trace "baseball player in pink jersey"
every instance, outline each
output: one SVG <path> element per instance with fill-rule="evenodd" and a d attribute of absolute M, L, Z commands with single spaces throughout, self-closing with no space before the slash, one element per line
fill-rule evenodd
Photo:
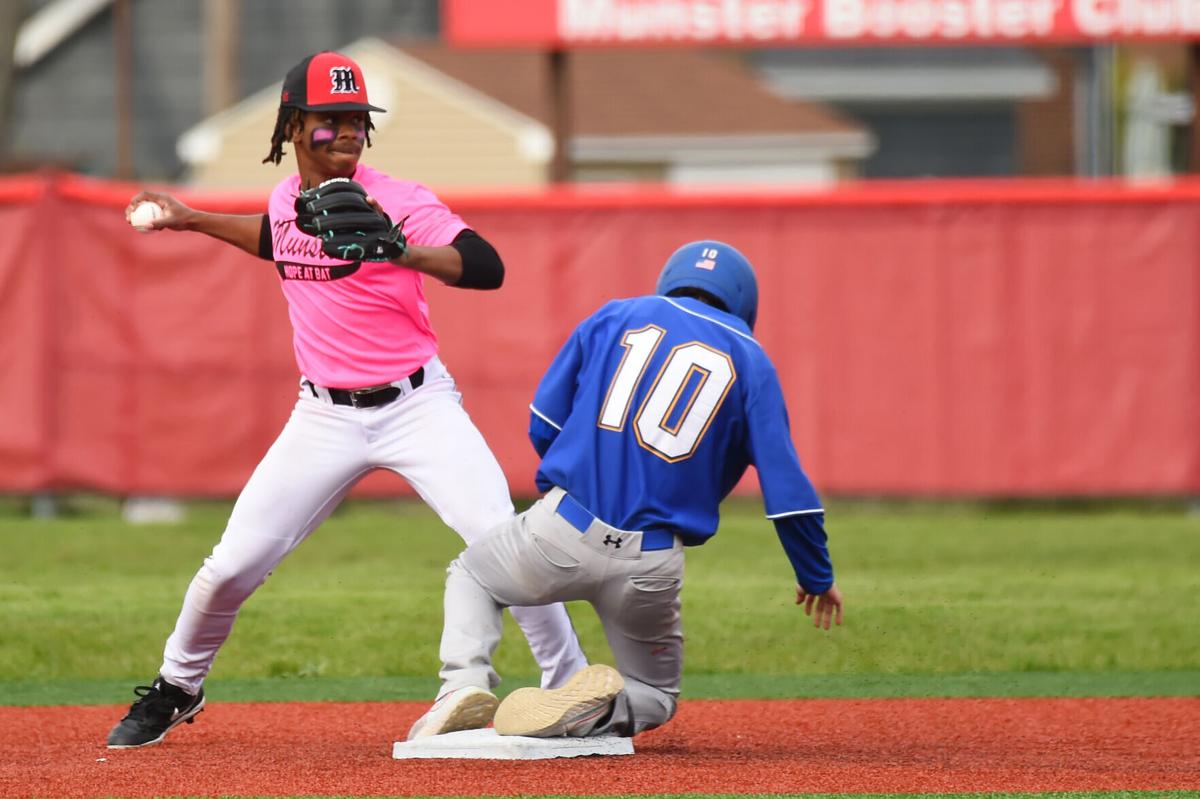
<path fill-rule="evenodd" d="M 294 332 L 294 352 L 301 376 L 298 400 L 289 420 L 239 496 L 222 537 L 191 582 L 156 680 L 134 690 L 138 698 L 108 736 L 108 748 L 133 748 L 159 743 L 173 727 L 192 720 L 205 704 L 202 684 L 243 603 L 288 553 L 313 532 L 366 473 L 382 467 L 400 474 L 449 527 L 470 543 L 515 514 L 505 478 L 491 451 L 463 408 L 454 381 L 440 359 L 422 286 L 425 274 L 455 287 L 496 290 L 503 281 L 504 267 L 496 251 L 424 186 L 392 178 L 358 162 L 364 146 L 370 146 L 371 112 L 383 111 L 369 103 L 360 66 L 339 53 L 323 52 L 307 57 L 285 77 L 277 123 L 267 161 L 280 163 L 287 143 L 294 148 L 298 173 L 283 180 L 270 194 L 267 213 L 244 216 L 206 213 L 188 207 L 169 195 L 144 191 L 133 198 L 125 214 L 147 199 L 165 211 L 152 228 L 202 232 L 276 264 Z M 351 179 L 388 218 L 403 221 L 403 234 L 381 260 L 344 260 L 328 256 L 321 240 L 298 229 L 297 196 L 333 178 Z M 512 609 L 541 668 L 543 687 L 556 687 L 587 663 L 563 605 Z M 475 716 L 490 716 L 495 707 L 468 707 L 442 724 L 442 732 L 479 725 Z"/>

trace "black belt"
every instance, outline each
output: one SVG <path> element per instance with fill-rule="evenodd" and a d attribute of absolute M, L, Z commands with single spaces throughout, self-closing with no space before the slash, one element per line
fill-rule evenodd
<path fill-rule="evenodd" d="M 366 408 L 377 407 L 389 404 L 401 396 L 405 392 L 402 388 L 393 384 L 357 389 L 326 388 L 330 401 L 335 404 L 357 408 Z M 424 377 L 424 368 L 420 367 L 406 379 L 413 391 L 423 385 Z M 305 381 L 315 397 L 319 395 L 313 383 Z"/>

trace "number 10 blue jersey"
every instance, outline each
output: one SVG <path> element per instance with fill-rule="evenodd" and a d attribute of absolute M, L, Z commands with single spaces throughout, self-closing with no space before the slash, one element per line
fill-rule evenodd
<path fill-rule="evenodd" d="M 542 379 L 531 407 L 530 437 L 543 459 L 537 474 L 537 486 L 544 491 L 558 485 L 605 523 L 626 530 L 666 529 L 676 533 L 689 545 L 701 544 L 716 533 L 720 503 L 752 463 L 757 469 L 768 517 L 773 519 L 802 585 L 819 593 L 833 584 L 819 499 L 793 448 L 781 389 L 774 367 L 743 321 L 692 298 L 648 296 L 610 302 L 577 327 Z"/>

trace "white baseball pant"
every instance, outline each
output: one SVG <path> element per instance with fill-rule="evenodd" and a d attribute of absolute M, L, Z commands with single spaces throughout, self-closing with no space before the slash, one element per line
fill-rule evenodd
<path fill-rule="evenodd" d="M 675 713 L 682 671 L 683 645 L 680 603 L 685 554 L 677 537 L 671 548 L 641 552 L 642 532 L 621 531 L 595 519 L 582 532 L 555 511 L 565 492 L 556 487 L 537 503 L 486 538 L 474 542 L 449 566 L 445 599 L 445 622 L 440 652 L 443 663 L 439 696 L 470 685 L 492 691 L 500 682 L 490 660 L 500 638 L 502 607 L 579 600 L 589 600 L 598 614 L 625 686 L 610 712 L 591 727 L 572 730 L 571 736 L 614 734 L 630 736 L 665 724 Z"/>
<path fill-rule="evenodd" d="M 402 476 L 450 528 L 471 544 L 514 515 L 505 477 L 491 451 L 463 408 L 453 380 L 436 357 L 425 366 L 424 385 L 379 408 L 355 408 L 333 404 L 304 388 L 284 429 L 255 470 L 235 504 L 223 536 L 190 583 L 174 631 L 167 640 L 160 674 L 168 682 L 195 694 L 209 672 L 218 651 L 228 637 L 241 605 L 287 555 L 325 520 L 360 478 L 376 468 L 388 468 Z M 513 607 L 512 614 L 525 634 L 542 673 L 542 687 L 557 687 L 587 663 L 564 606 L 558 604 L 542 607 Z"/>

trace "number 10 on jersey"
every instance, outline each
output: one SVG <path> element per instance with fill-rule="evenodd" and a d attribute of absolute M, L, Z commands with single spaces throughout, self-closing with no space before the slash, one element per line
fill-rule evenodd
<path fill-rule="evenodd" d="M 673 348 L 653 379 L 653 386 L 638 410 L 633 421 L 634 434 L 642 447 L 670 463 L 690 458 L 715 417 L 737 376 L 730 356 L 699 341 L 690 341 Z M 597 423 L 602 429 L 623 432 L 633 398 L 644 377 L 650 361 L 666 332 L 662 327 L 650 325 L 625 333 L 620 342 L 625 352 L 611 382 Z"/>

